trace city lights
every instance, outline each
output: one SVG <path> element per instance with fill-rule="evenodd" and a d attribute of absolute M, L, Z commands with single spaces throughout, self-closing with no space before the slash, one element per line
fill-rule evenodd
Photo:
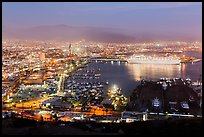
<path fill-rule="evenodd" d="M 201 32 L 202 24 L 201 19 L 202 3 L 196 3 L 147 3 L 97 3 L 93 2 L 87 3 L 27 3 L 3 2 L 2 49 L 2 129 L 3 135 L 17 134 L 22 135 L 46 135 L 58 134 L 69 135 L 75 134 L 98 135 L 150 135 L 193 136 L 200 134 L 202 117 L 202 48 Z"/>

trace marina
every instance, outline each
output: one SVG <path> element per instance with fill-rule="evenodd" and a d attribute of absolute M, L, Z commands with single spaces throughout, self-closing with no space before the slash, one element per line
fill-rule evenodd
<path fill-rule="evenodd" d="M 76 108 L 78 106 L 83 107 L 93 105 L 98 105 L 103 101 L 104 95 L 104 86 L 105 88 L 108 84 L 108 81 L 103 81 L 99 80 L 101 74 L 100 73 L 100 69 L 88 69 L 85 67 L 84 69 L 80 68 L 74 72 L 69 75 L 69 76 L 65 78 L 64 83 L 64 97 L 65 95 L 68 99 L 66 100 L 68 100 L 74 104 L 74 102 L 76 102 L 75 104 Z"/>

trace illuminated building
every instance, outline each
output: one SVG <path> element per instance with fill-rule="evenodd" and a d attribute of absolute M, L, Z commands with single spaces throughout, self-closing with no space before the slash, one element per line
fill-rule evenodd
<path fill-rule="evenodd" d="M 40 56 L 40 60 L 43 61 L 46 59 L 45 53 L 41 53 Z"/>

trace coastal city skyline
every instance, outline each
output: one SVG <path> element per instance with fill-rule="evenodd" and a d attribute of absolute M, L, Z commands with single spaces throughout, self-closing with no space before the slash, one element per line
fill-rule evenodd
<path fill-rule="evenodd" d="M 202 41 L 202 2 L 184 2 L 126 2 L 122 3 L 104 2 L 46 2 L 18 2 L 3 2 L 2 49 L 2 129 L 3 135 L 115 135 L 167 135 L 174 136 L 199 135 L 202 130 Z"/>

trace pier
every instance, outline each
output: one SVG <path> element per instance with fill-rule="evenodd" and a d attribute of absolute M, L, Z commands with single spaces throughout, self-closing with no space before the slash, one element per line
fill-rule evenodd
<path fill-rule="evenodd" d="M 90 60 L 95 61 L 103 61 L 108 62 L 112 61 L 116 62 L 120 61 L 121 62 L 127 62 L 127 60 L 126 59 L 118 58 L 93 58 Z"/>
<path fill-rule="evenodd" d="M 191 57 L 181 57 L 183 58 L 179 58 L 181 59 L 181 63 L 189 63 L 187 62 L 193 63 L 201 61 L 202 60 L 197 58 Z"/>

